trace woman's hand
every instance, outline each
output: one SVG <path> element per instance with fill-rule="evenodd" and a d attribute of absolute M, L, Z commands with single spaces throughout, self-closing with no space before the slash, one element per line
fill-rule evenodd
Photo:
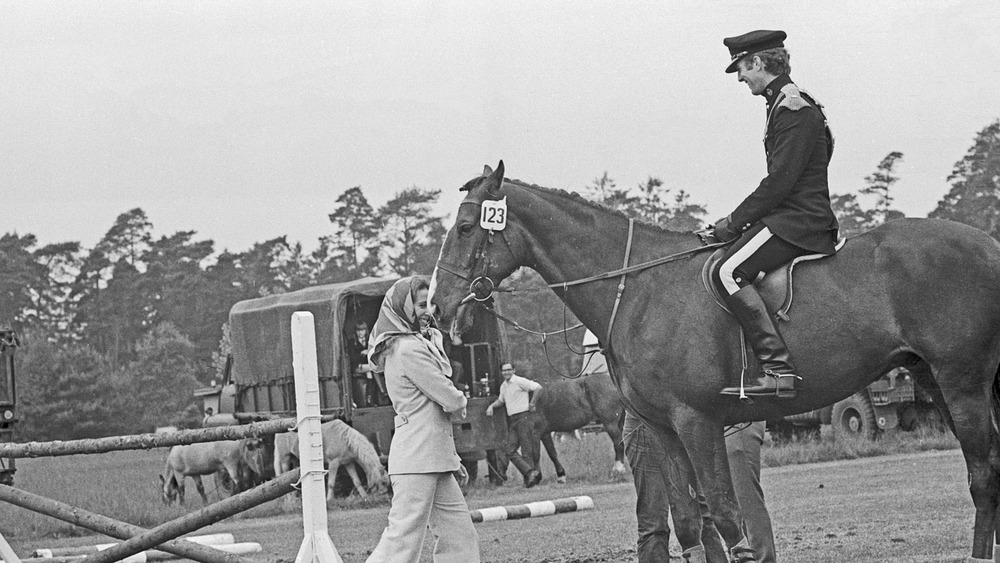
<path fill-rule="evenodd" d="M 464 465 L 460 464 L 459 468 L 453 472 L 454 475 L 459 485 L 463 487 L 467 485 L 469 481 L 469 475 L 467 470 Z"/>

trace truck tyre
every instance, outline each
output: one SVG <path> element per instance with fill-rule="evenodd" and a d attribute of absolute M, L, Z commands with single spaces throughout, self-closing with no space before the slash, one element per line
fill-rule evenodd
<path fill-rule="evenodd" d="M 835 404 L 832 411 L 831 422 L 833 432 L 835 439 L 850 437 L 863 437 L 867 439 L 874 439 L 878 428 L 876 423 L 874 409 L 865 391 L 861 391 Z"/>

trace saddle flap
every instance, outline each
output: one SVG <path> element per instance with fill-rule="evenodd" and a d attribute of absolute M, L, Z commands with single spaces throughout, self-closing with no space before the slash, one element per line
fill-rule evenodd
<path fill-rule="evenodd" d="M 793 271 L 796 264 L 805 261 L 813 261 L 832 256 L 845 245 L 847 239 L 841 238 L 836 242 L 834 254 L 824 254 L 820 253 L 805 255 L 797 257 L 784 266 L 773 271 L 765 276 L 769 283 L 777 284 L 778 289 L 785 295 L 785 299 L 774 315 L 778 320 L 789 321 L 788 312 L 792 306 L 793 296 Z M 729 247 L 724 247 L 717 250 L 710 255 L 703 266 L 701 274 L 704 287 L 709 294 L 722 309 L 729 313 L 722 296 L 711 279 L 711 274 Z M 755 283 L 761 282 L 759 278 Z M 784 272 L 783 276 L 780 272 Z"/>

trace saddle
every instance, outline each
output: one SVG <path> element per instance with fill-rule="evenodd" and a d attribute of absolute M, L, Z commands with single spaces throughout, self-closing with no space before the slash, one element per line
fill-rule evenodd
<path fill-rule="evenodd" d="M 789 321 L 788 313 L 791 308 L 793 300 L 793 269 L 797 263 L 816 260 L 832 256 L 844 246 L 846 239 L 842 238 L 837 241 L 834 254 L 824 254 L 820 253 L 800 256 L 795 258 L 782 268 L 773 272 L 767 276 L 775 276 L 776 281 L 780 282 L 780 287 L 784 289 L 785 298 L 782 305 L 774 314 L 776 320 Z M 706 261 L 702 269 L 701 275 L 704 287 L 709 294 L 723 310 L 730 312 L 715 285 L 711 280 L 711 273 L 726 251 L 728 247 L 722 247 L 713 252 Z M 784 271 L 784 276 L 778 279 L 779 271 Z"/>

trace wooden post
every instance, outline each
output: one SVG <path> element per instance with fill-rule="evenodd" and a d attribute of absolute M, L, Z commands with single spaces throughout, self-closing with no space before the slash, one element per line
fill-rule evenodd
<path fill-rule="evenodd" d="M 324 460 L 320 416 L 320 406 L 314 316 L 308 312 L 294 312 L 291 318 L 291 330 L 299 444 L 304 538 L 296 559 L 296 563 L 343 563 L 329 535 L 324 480 Z"/>
<path fill-rule="evenodd" d="M 0 499 L 14 505 L 83 527 L 117 539 L 126 540 L 134 536 L 148 532 L 145 528 L 122 522 L 25 491 L 0 484 Z M 185 540 L 162 541 L 159 549 L 189 559 L 205 563 L 240 563 L 242 558 Z M 9 562 L 8 557 L 3 558 Z"/>
<path fill-rule="evenodd" d="M 89 556 L 82 561 L 86 563 L 109 563 L 120 560 L 163 543 L 167 538 L 175 538 L 226 518 L 268 501 L 276 499 L 294 490 L 294 484 L 299 478 L 299 469 L 293 469 L 268 482 L 257 487 L 203 508 L 195 512 L 153 528 L 111 548 Z"/>
<path fill-rule="evenodd" d="M 276 420 L 248 424 L 187 430 L 170 433 L 156 434 L 147 434 L 67 441 L 12 443 L 0 443 L 0 458 L 49 457 L 82 454 L 104 453 L 112 451 L 142 449 L 148 449 L 201 442 L 224 440 L 236 440 L 251 437 L 260 437 L 286 431 L 294 426 L 296 420 L 290 417 Z"/>
<path fill-rule="evenodd" d="M 21 561 L 10 546 L 1 533 L 0 534 L 0 558 L 2 558 L 5 563 L 21 563 Z"/>

